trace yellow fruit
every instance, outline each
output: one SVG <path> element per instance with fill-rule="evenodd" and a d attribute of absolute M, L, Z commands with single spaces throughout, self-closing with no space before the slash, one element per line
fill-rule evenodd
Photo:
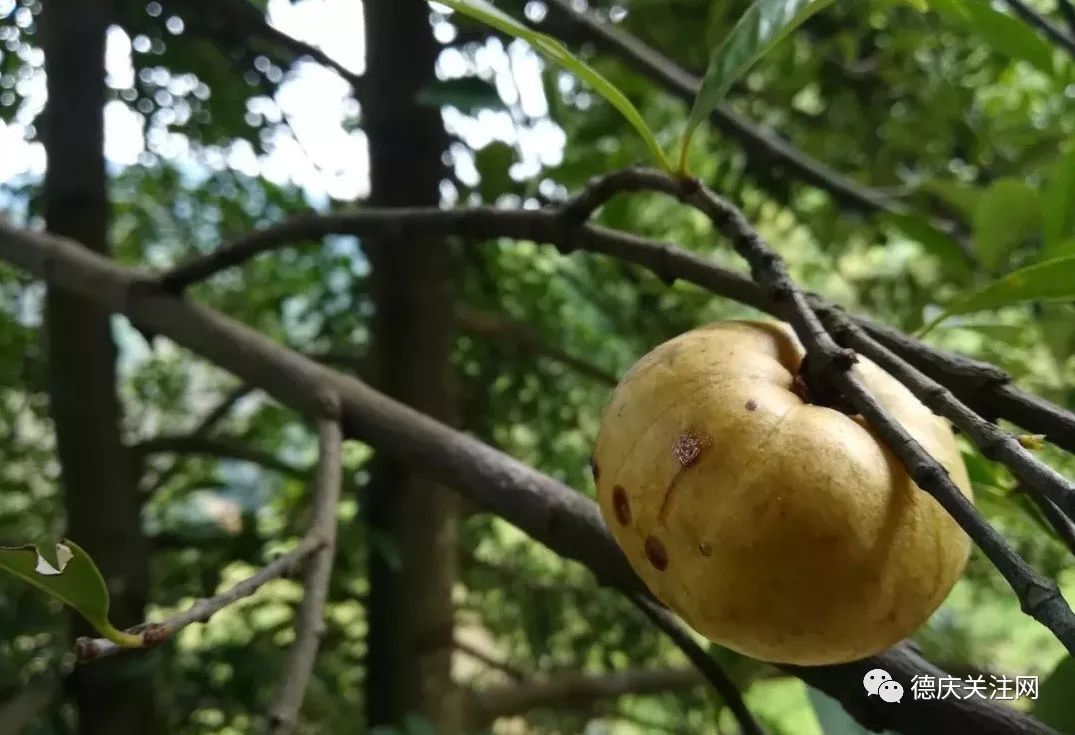
<path fill-rule="evenodd" d="M 966 565 L 970 540 L 932 497 L 914 485 L 900 464 L 859 417 L 804 402 L 792 385 L 804 351 L 786 324 L 729 321 L 693 330 L 657 347 L 636 364 L 619 384 L 604 414 L 592 461 L 602 515 L 630 562 L 654 594 L 708 639 L 760 660 L 807 665 L 845 662 L 875 654 L 913 633 L 943 601 Z M 876 365 L 861 357 L 853 368 L 888 413 L 943 465 L 959 488 L 970 498 L 970 483 L 949 425 Z"/>

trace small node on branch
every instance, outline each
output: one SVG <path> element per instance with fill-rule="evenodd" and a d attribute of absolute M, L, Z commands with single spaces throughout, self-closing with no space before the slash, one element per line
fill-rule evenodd
<path fill-rule="evenodd" d="M 696 177 L 689 174 L 679 176 L 679 181 L 682 192 L 685 196 L 691 196 L 699 192 L 702 187 L 700 180 Z"/>
<path fill-rule="evenodd" d="M 171 630 L 167 625 L 156 623 L 146 625 L 141 634 L 143 645 L 148 648 L 154 647 L 160 645 L 171 637 Z"/>
<path fill-rule="evenodd" d="M 81 662 L 86 662 L 91 661 L 97 658 L 99 654 L 99 648 L 95 640 L 87 637 L 81 637 L 76 640 L 75 647 L 76 659 Z"/>

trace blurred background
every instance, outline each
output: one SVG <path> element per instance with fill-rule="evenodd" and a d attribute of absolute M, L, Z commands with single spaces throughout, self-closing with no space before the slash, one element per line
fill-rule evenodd
<path fill-rule="evenodd" d="M 63 223 L 65 177 L 45 187 L 47 167 L 71 146 L 102 150 L 107 188 L 107 249 L 122 264 L 164 268 L 285 217 L 364 204 L 540 206 L 563 199 L 596 174 L 647 160 L 647 149 L 609 105 L 526 46 L 419 0 L 178 0 L 174 2 L 0 0 L 0 213 L 20 224 Z M 998 5 L 1002 33 L 989 33 L 939 2 L 926 14 L 902 1 L 836 3 L 775 49 L 730 92 L 723 125 L 699 130 L 689 160 L 694 173 L 745 211 L 808 289 L 890 325 L 913 332 L 955 294 L 1049 255 L 1075 254 L 1075 75 L 1066 53 Z M 431 733 L 736 733 L 735 722 L 673 647 L 624 599 L 506 524 L 458 502 L 426 478 L 350 442 L 328 629 L 300 732 L 417 735 Z M 20 544 L 68 532 L 98 558 L 112 588 L 117 625 L 165 615 L 248 574 L 302 531 L 316 440 L 295 414 L 163 339 L 150 343 L 127 323 L 52 304 L 59 317 L 47 328 L 45 288 L 0 265 L 0 545 Z M 605 258 L 526 243 L 371 243 L 335 236 L 322 245 L 280 251 L 196 286 L 190 296 L 441 418 L 590 495 L 588 458 L 603 407 L 618 376 L 658 342 L 710 320 L 753 314 L 748 308 Z M 289 640 L 300 585 L 282 579 L 159 649 L 71 671 L 72 621 L 58 604 L 12 578 L 0 575 L 0 733 L 228 735 L 254 732 Z M 681 97 L 602 44 L 570 13 L 583 11 L 641 41 L 695 76 L 748 3 L 695 1 L 503 2 L 496 5 L 562 39 L 626 92 L 668 148 L 682 134 L 688 109 Z M 1042 693 L 1011 702 L 1075 733 L 1064 693 L 1075 689 L 1075 667 L 1046 631 L 1022 613 L 1003 579 L 977 552 L 949 599 L 915 638 L 926 656 L 958 675 L 1038 676 Z M 1024 387 L 1071 409 L 1075 310 L 1054 302 L 948 320 L 928 341 L 999 364 Z M 744 691 L 748 705 L 774 734 L 862 733 L 832 700 L 770 667 L 714 649 Z M 980 509 L 1034 565 L 1075 595 L 1075 572 L 1062 547 L 1004 469 L 965 448 Z M 613 200 L 600 214 L 602 224 L 677 243 L 731 267 L 743 267 L 699 215 L 657 196 Z M 81 436 L 115 437 L 96 459 L 124 469 L 107 476 L 61 468 L 57 430 L 75 456 Z M 47 344 L 104 324 L 107 338 L 49 364 Z M 101 71 L 78 23 L 48 19 L 82 11 L 106 43 Z M 44 114 L 61 90 L 103 109 L 103 130 L 76 105 Z M 1072 36 L 1066 1 L 1029 3 Z M 1047 446 L 1040 454 L 1071 477 L 1075 460 Z M 93 184 L 95 172 L 67 159 L 64 168 Z M 771 136 L 768 149 L 727 120 Z M 789 148 L 793 160 L 773 158 L 772 145 Z"/>

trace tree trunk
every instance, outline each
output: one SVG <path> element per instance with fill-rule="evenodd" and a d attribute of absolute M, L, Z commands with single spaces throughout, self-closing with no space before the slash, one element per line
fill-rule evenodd
<path fill-rule="evenodd" d="M 94 556 L 110 588 L 112 621 L 121 627 L 142 621 L 148 588 L 147 550 L 140 528 L 140 505 L 127 451 L 120 436 L 120 407 L 116 391 L 115 352 L 108 313 L 85 299 L 49 287 L 46 302 L 46 328 L 50 407 L 55 426 L 67 521 L 67 534 Z M 44 209 L 47 227 L 52 232 L 74 238 L 98 253 L 107 251 L 108 203 L 103 149 L 104 55 L 108 15 L 107 0 L 71 0 L 47 4 L 41 18 L 48 98 L 43 136 L 48 162 L 44 188 Z M 161 730 L 153 720 L 153 688 L 143 660 L 135 666 L 131 659 L 120 658 L 77 668 L 70 682 L 82 735 L 140 735 Z M 76 635 L 89 633 L 80 619 L 76 619 Z"/>
<path fill-rule="evenodd" d="M 450 735 L 458 729 L 458 702 L 451 686 L 452 588 L 456 575 L 457 513 L 453 496 L 426 477 L 417 475 L 407 465 L 381 458 L 374 466 L 365 508 L 371 531 L 369 575 L 370 586 L 366 698 L 368 726 L 399 724 L 410 714 L 425 717 L 439 735 Z M 419 1 L 366 0 L 367 88 L 363 103 L 363 120 L 369 143 L 371 167 L 371 204 L 383 206 L 437 205 L 447 140 L 437 108 L 417 105 L 418 91 L 433 81 L 438 46 L 432 35 L 427 4 Z M 375 309 L 372 352 L 376 381 L 381 390 L 419 410 L 450 422 L 455 418 L 450 361 L 454 335 L 452 312 L 455 256 L 443 242 L 400 237 L 364 243 L 372 268 L 371 286 Z"/>

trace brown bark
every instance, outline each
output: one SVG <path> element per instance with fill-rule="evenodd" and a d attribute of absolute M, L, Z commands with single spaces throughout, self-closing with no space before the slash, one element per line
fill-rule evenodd
<path fill-rule="evenodd" d="M 498 718 L 521 715 L 538 708 L 583 709 L 592 707 L 601 700 L 612 700 L 625 695 L 640 695 L 687 691 L 705 685 L 705 679 L 695 668 L 656 668 L 627 670 L 598 675 L 575 671 L 564 671 L 548 677 L 472 692 L 468 700 L 467 715 L 469 726 L 475 730 L 487 728 Z"/>
<path fill-rule="evenodd" d="M 37 277 L 72 290 L 110 310 L 124 314 L 148 330 L 175 341 L 306 416 L 317 417 L 322 409 L 318 397 L 327 387 L 340 397 L 346 437 L 365 442 L 416 468 L 445 479 L 462 496 L 512 524 L 559 555 L 586 565 L 602 583 L 616 587 L 637 601 L 644 588 L 606 528 L 595 504 L 583 495 L 465 434 L 454 430 L 387 397 L 354 378 L 329 369 L 208 308 L 171 296 L 149 283 L 133 269 L 120 267 L 65 239 L 12 228 L 0 221 L 0 259 Z M 970 732 L 982 735 L 1049 734 L 1056 732 L 1002 702 L 985 699 L 907 699 L 896 708 L 866 693 L 861 684 L 864 674 L 875 667 L 888 671 L 896 681 L 909 682 L 916 675 L 940 676 L 945 674 L 905 643 L 869 658 L 847 664 L 817 667 L 780 667 L 838 700 L 855 719 L 873 729 L 928 735 Z M 681 630 L 674 643 L 696 664 L 700 650 L 689 635 Z"/>
<path fill-rule="evenodd" d="M 119 435 L 121 409 L 116 392 L 116 348 L 111 337 L 109 312 L 93 302 L 56 288 L 49 288 L 46 303 L 46 328 L 50 408 L 55 425 L 69 535 L 94 557 L 110 585 L 112 619 L 122 627 L 142 620 L 148 589 L 148 571 L 145 541 L 141 533 L 139 503 L 128 454 Z M 48 161 L 44 190 L 45 219 L 49 231 L 73 237 L 96 252 L 107 253 L 108 199 L 103 151 L 104 53 L 109 8 L 106 0 L 73 0 L 48 4 L 41 17 L 48 94 L 44 138 Z M 161 731 L 153 720 L 152 682 L 141 663 L 136 673 L 129 662 L 118 660 L 99 667 L 75 669 L 71 682 L 81 735 L 137 735 Z M 76 635 L 90 632 L 76 619 Z"/>
<path fill-rule="evenodd" d="M 450 677 L 452 634 L 452 588 L 456 575 L 457 509 L 454 497 L 408 465 L 387 457 L 377 458 L 365 502 L 366 517 L 378 543 L 371 544 L 369 567 L 370 585 L 366 701 L 368 726 L 399 724 L 408 714 L 424 716 L 439 734 L 450 735 L 458 728 L 457 708 Z M 438 46 L 433 37 L 426 3 L 392 0 L 366 0 L 368 72 L 363 108 L 364 124 L 370 147 L 371 203 L 384 206 L 437 205 L 446 140 L 438 109 L 416 104 L 419 91 L 435 80 L 434 67 Z M 363 242 L 372 267 L 371 286 L 375 310 L 372 349 L 374 379 L 382 391 L 419 410 L 451 423 L 454 411 L 450 361 L 454 335 L 452 314 L 454 257 L 451 250 L 433 238 L 385 237 Z"/>

